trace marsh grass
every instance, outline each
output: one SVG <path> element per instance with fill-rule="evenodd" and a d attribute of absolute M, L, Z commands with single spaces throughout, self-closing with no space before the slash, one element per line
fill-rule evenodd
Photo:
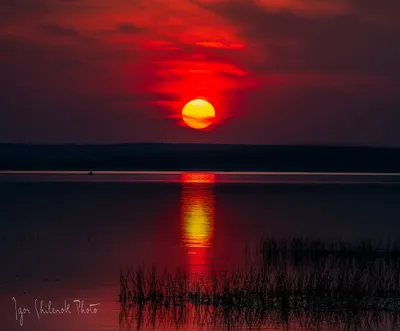
<path fill-rule="evenodd" d="M 166 317 L 173 313 L 175 322 L 180 320 L 177 316 L 193 316 L 193 311 L 201 313 L 197 318 L 199 324 L 213 321 L 238 322 L 265 323 L 266 318 L 271 322 L 282 323 L 297 315 L 309 318 L 317 316 L 345 321 L 351 315 L 353 322 L 360 316 L 372 316 L 375 321 L 383 312 L 395 317 L 400 310 L 400 251 L 398 243 L 376 243 L 366 240 L 355 243 L 348 243 L 340 241 L 326 242 L 315 239 L 295 238 L 288 240 L 266 238 L 255 246 L 246 246 L 245 251 L 247 258 L 245 263 L 231 270 L 221 272 L 214 271 L 207 277 L 197 274 L 192 274 L 184 269 L 177 269 L 173 272 L 166 269 L 159 270 L 154 266 L 121 269 L 120 276 L 121 288 L 119 298 L 122 313 L 135 308 L 137 312 L 149 311 L 158 316 L 162 311 Z"/>
<path fill-rule="evenodd" d="M 299 330 L 344 330 L 348 331 L 371 330 L 399 330 L 399 315 L 394 313 L 343 312 L 314 312 L 294 311 L 287 315 L 278 310 L 237 309 L 218 307 L 213 307 L 186 305 L 174 307 L 157 307 L 149 305 L 138 305 L 133 309 L 120 311 L 120 328 L 124 330 L 140 329 L 150 327 L 155 330 L 164 329 L 187 329 L 188 324 L 196 327 L 194 329 L 209 328 L 226 330 L 244 328 L 248 330 L 270 329 Z"/>

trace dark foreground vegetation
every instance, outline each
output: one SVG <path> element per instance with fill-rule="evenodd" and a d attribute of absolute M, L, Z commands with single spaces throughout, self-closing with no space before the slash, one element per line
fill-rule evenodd
<path fill-rule="evenodd" d="M 150 328 L 154 330 L 170 329 L 183 330 L 198 330 L 204 328 L 208 330 L 267 330 L 304 331 L 319 331 L 323 330 L 332 331 L 400 330 L 399 324 L 400 317 L 397 313 L 340 311 L 332 312 L 314 312 L 294 311 L 287 314 L 282 310 L 234 309 L 226 308 L 182 306 L 176 307 L 155 307 L 148 305 L 141 305 L 131 309 L 122 309 L 120 315 L 120 330 L 138 330 Z"/>
<path fill-rule="evenodd" d="M 0 170 L 115 170 L 152 170 L 156 171 L 167 170 L 249 171 L 350 172 L 400 172 L 400 149 L 386 148 L 310 146 L 283 146 L 249 145 L 197 144 L 139 144 L 99 145 L 40 145 L 18 144 L 0 144 Z"/>
<path fill-rule="evenodd" d="M 287 240 L 263 239 L 259 245 L 245 248 L 246 262 L 233 270 L 213 272 L 208 276 L 192 274 L 185 270 L 179 269 L 172 272 L 165 269 L 159 270 L 155 267 L 128 268 L 121 271 L 120 277 L 121 287 L 119 298 L 123 320 L 127 322 L 127 316 L 135 316 L 136 323 L 143 322 L 143 314 L 158 321 L 167 323 L 192 322 L 207 324 L 231 326 L 237 324 L 246 324 L 254 326 L 275 323 L 281 324 L 295 321 L 297 326 L 311 321 L 331 324 L 339 323 L 367 328 L 365 323 L 372 324 L 388 322 L 396 326 L 400 311 L 400 247 L 397 242 L 380 244 L 365 240 L 357 243 L 335 242 L 326 242 L 301 238 Z"/>

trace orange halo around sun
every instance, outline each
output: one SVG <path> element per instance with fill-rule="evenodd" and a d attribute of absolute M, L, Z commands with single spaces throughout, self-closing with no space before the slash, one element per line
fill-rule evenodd
<path fill-rule="evenodd" d="M 182 114 L 182 118 L 185 123 L 191 128 L 196 129 L 204 129 L 210 126 L 215 118 L 215 110 L 211 103 L 205 100 L 201 99 L 195 99 L 190 101 L 183 107 Z"/>

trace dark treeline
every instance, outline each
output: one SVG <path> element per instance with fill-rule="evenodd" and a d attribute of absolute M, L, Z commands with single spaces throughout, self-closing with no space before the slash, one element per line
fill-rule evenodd
<path fill-rule="evenodd" d="M 184 144 L 144 144 L 94 145 L 40 145 L 18 144 L 0 144 L 0 170 L 170 170 L 260 171 L 304 171 L 329 172 L 333 171 L 362 172 L 400 172 L 400 149 L 352 147 L 278 146 L 252 145 Z"/>

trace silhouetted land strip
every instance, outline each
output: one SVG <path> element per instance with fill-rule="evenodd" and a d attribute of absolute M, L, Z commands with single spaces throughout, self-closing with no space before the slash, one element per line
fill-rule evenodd
<path fill-rule="evenodd" d="M 400 149 L 383 148 L 345 147 L 288 146 L 242 145 L 202 144 L 144 144 L 96 145 L 39 145 L 17 144 L 0 144 L 0 170 L 83 170 L 87 171 L 102 170 L 199 170 L 230 171 L 299 171 L 322 172 L 400 172 Z"/>
<path fill-rule="evenodd" d="M 181 268 L 172 273 L 166 269 L 160 271 L 156 267 L 146 268 L 142 267 L 121 269 L 120 279 L 121 289 L 119 297 L 122 312 L 136 311 L 151 308 L 154 312 L 171 310 L 184 312 L 193 310 L 221 318 L 227 314 L 232 321 L 246 317 L 256 322 L 263 318 L 277 317 L 281 320 L 295 315 L 311 317 L 317 315 L 342 320 L 349 317 L 353 321 L 368 316 L 375 319 L 384 314 L 395 320 L 400 312 L 400 247 L 397 242 L 377 243 L 367 240 L 354 243 L 348 243 L 340 241 L 326 242 L 319 240 L 296 238 L 288 240 L 279 240 L 270 238 L 261 240 L 260 246 L 246 247 L 246 263 L 232 270 L 213 272 L 209 276 L 195 275 Z"/>

